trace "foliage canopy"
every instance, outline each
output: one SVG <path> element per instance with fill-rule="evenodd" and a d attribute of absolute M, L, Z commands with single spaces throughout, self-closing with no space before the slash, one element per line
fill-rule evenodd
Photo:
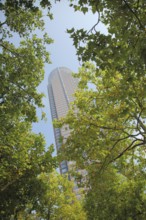
<path fill-rule="evenodd" d="M 146 4 L 144 0 L 136 1 L 132 0 L 100 1 L 81 1 L 83 0 L 76 1 L 72 0 L 71 5 L 76 11 L 79 10 L 85 13 L 90 10 L 98 16 L 97 23 L 88 31 L 83 29 L 77 30 L 73 28 L 67 31 L 73 39 L 79 59 L 82 63 L 82 66 L 77 74 L 79 78 L 79 87 L 75 94 L 75 100 L 72 104 L 68 113 L 67 117 L 56 122 L 56 126 L 65 126 L 70 128 L 70 135 L 62 146 L 60 153 L 61 160 L 65 159 L 75 161 L 78 168 L 87 170 L 88 175 L 84 183 L 89 190 L 88 190 L 85 202 L 85 207 L 88 213 L 88 219 L 146 219 L 145 206 L 145 180 L 146 172 L 145 168 L 146 126 L 146 53 L 146 31 L 145 27 L 146 23 L 145 8 Z M 102 22 L 107 27 L 107 33 L 101 33 L 98 29 L 98 22 Z"/>
<path fill-rule="evenodd" d="M 1 162 L 0 175 L 0 185 L 1 189 L 0 194 L 1 199 L 0 203 L 1 209 L 1 219 L 10 219 L 13 215 L 17 220 L 17 215 L 20 211 L 25 210 L 28 204 L 30 203 L 34 206 L 43 191 L 41 187 L 41 181 L 37 179 L 39 174 L 43 172 L 51 172 L 56 163 L 56 161 L 52 157 L 53 148 L 46 149 L 44 138 L 41 134 L 33 134 L 31 130 L 31 123 L 37 121 L 36 111 L 36 107 L 43 107 L 42 99 L 43 95 L 38 93 L 37 88 L 44 76 L 44 62 L 50 62 L 49 54 L 46 49 L 46 45 L 51 43 L 52 41 L 45 32 L 41 38 L 38 38 L 34 31 L 39 29 L 43 31 L 44 25 L 42 10 L 38 7 L 35 8 L 34 1 L 3 1 L 0 5 L 0 9 L 3 21 L 0 24 L 1 37 L 0 42 L 1 49 L 0 54 L 0 74 L 1 78 L 0 87 L 0 158 Z M 16 38 L 18 41 L 16 44 Z"/>

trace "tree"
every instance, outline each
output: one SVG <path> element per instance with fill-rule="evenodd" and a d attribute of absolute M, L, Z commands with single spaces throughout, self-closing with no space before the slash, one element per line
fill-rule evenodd
<path fill-rule="evenodd" d="M 122 173 L 117 172 L 118 170 L 110 166 L 106 170 L 100 174 L 96 172 L 90 176 L 90 181 L 91 189 L 87 193 L 85 200 L 85 208 L 87 212 L 88 219 L 96 219 L 100 220 L 105 219 L 120 219 L 118 220 L 128 219 L 135 220 L 142 219 L 144 220 L 146 216 L 145 208 L 146 208 L 145 204 L 146 200 L 145 189 L 145 177 L 139 167 L 135 165 L 135 169 L 131 169 L 131 163 L 130 166 L 126 166 Z M 133 172 L 135 171 L 135 175 Z"/>
<path fill-rule="evenodd" d="M 113 76 L 107 77 L 108 72 L 97 69 L 93 64 L 87 63 L 80 69 L 78 76 L 80 78 L 79 87 L 75 94 L 75 100 L 70 109 L 66 117 L 57 122 L 56 126 L 62 126 L 69 127 L 70 131 L 70 135 L 64 143 L 60 151 L 61 160 L 76 161 L 76 165 L 78 169 L 86 169 L 88 174 L 86 179 L 85 186 L 89 189 L 86 198 L 86 207 L 89 219 L 108 219 L 108 215 L 112 219 L 123 219 L 124 215 L 126 220 L 127 218 L 136 219 L 145 219 L 145 179 L 146 175 L 145 168 L 145 107 L 145 86 L 142 78 L 136 79 L 129 84 L 119 72 L 113 72 Z M 88 83 L 91 83 L 93 88 L 88 88 Z M 117 204 L 118 197 L 120 199 Z M 105 198 L 104 203 L 102 198 Z"/>
<path fill-rule="evenodd" d="M 93 161 L 97 159 L 105 165 L 118 159 L 126 152 L 131 154 L 134 151 L 141 150 L 144 155 L 145 149 L 145 109 L 145 83 L 143 82 L 143 78 L 136 79 L 131 82 L 126 81 L 124 76 L 118 72 L 111 74 L 110 78 L 106 76 L 110 73 L 95 68 L 92 64 L 86 63 L 80 70 L 78 75 L 81 79 L 79 85 L 80 87 L 75 94 L 75 101 L 66 118 L 60 122 L 64 124 L 69 124 L 71 130 L 71 134 L 67 141 L 65 152 L 78 158 L 79 155 L 82 164 L 83 158 L 83 152 L 87 160 Z M 87 84 L 90 82 L 96 89 L 88 89 Z M 76 108 L 78 112 L 74 112 Z"/>
<path fill-rule="evenodd" d="M 5 142 L 1 147 L 1 155 L 0 182 L 0 186 L 1 190 L 0 193 L 1 199 L 0 203 L 1 211 L 1 215 L 2 219 L 11 219 L 11 216 L 14 216 L 17 220 L 17 214 L 21 211 L 25 210 L 28 204 L 31 203 L 34 208 L 35 204 L 44 191 L 41 186 L 41 182 L 37 177 L 43 172 L 50 173 L 55 166 L 56 162 L 52 157 L 53 148 L 45 149 L 45 144 L 43 136 L 41 134 L 37 135 L 32 133 L 30 128 L 28 130 L 28 124 L 25 122 L 19 124 L 9 132 L 9 136 L 5 136 Z M 15 135 L 18 139 L 16 141 Z"/>
<path fill-rule="evenodd" d="M 96 87 L 96 91 L 91 92 L 82 91 L 84 107 L 86 102 L 89 102 L 89 106 L 95 104 L 95 116 L 92 121 L 96 121 L 93 126 L 99 127 L 96 129 L 102 129 L 102 133 L 108 130 L 108 134 L 116 132 L 116 137 L 113 141 L 113 148 L 128 139 L 129 143 L 114 157 L 113 155 L 113 160 L 122 155 L 126 151 L 139 146 L 145 146 L 145 135 L 146 131 L 145 122 L 145 72 L 146 68 L 145 57 L 145 18 L 144 11 L 145 1 L 142 0 L 137 2 L 124 0 L 111 2 L 107 1 L 84 1 L 80 0 L 76 6 L 72 0 L 71 3 L 75 10 L 80 10 L 86 13 L 89 9 L 89 5 L 93 13 L 98 13 L 98 22 L 88 32 L 82 29 L 76 31 L 72 29 L 68 31 L 73 39 L 75 47 L 77 48 L 77 53 L 79 56 L 79 60 L 83 60 L 83 68 L 80 73 L 82 88 L 87 87 L 88 81 Z M 108 33 L 103 34 L 96 30 L 100 21 L 106 25 Z M 95 63 L 95 68 L 89 64 L 84 64 L 84 62 L 90 60 Z M 85 46 L 81 46 L 82 41 Z M 105 114 L 107 115 L 105 119 L 103 119 Z M 88 116 L 86 121 L 90 120 Z M 101 122 L 100 118 L 102 118 L 102 124 Z M 77 106 L 82 104 L 78 103 Z"/>
<path fill-rule="evenodd" d="M 5 21 L 1 25 L 1 30 L 2 36 L 0 45 L 2 48 L 1 57 L 0 55 L 1 69 L 0 71 L 2 80 L 1 83 L 1 88 L 0 92 L 1 96 L 1 106 L 3 118 L 3 124 L 6 124 L 4 120 L 10 113 L 12 122 L 13 117 L 26 119 L 31 122 L 36 121 L 35 105 L 41 107 L 43 106 L 41 101 L 42 95 L 37 92 L 37 87 L 43 79 L 44 73 L 44 62 L 50 62 L 49 54 L 46 49 L 46 45 L 51 43 L 52 41 L 45 32 L 42 38 L 38 38 L 36 34 L 32 34 L 35 29 L 43 30 L 44 26 L 44 22 L 42 19 L 42 13 L 39 9 L 36 11 L 31 11 L 31 7 L 26 10 L 22 7 L 15 8 L 13 4 L 8 4 L 7 0 L 1 7 L 4 17 Z M 12 42 L 11 38 L 14 37 L 14 31 L 21 37 L 24 39 L 18 38 L 20 40 L 19 47 L 14 46 Z"/>
<path fill-rule="evenodd" d="M 87 31 L 82 29 L 76 31 L 73 27 L 69 32 L 74 41 L 74 44 L 77 49 L 77 54 L 79 55 L 79 59 L 83 61 L 87 61 L 91 60 L 96 62 L 97 66 L 101 69 L 104 69 L 111 65 L 111 61 L 113 60 L 116 68 L 121 71 L 126 72 L 133 63 L 137 64 L 137 72 L 139 69 L 139 73 L 142 69 L 141 75 L 143 73 L 142 66 L 138 63 L 145 63 L 145 12 L 145 1 L 143 0 L 138 1 L 130 0 L 131 1 L 123 0 L 121 1 L 117 0 L 113 2 L 101 0 L 102 1 L 91 1 L 93 0 L 85 1 L 81 0 L 77 1 L 71 0 L 71 6 L 74 7 L 75 11 L 79 10 L 85 13 L 91 10 L 95 14 L 97 14 L 97 22 L 91 29 Z M 98 32 L 98 25 L 101 21 L 107 29 L 107 33 L 105 34 Z M 85 44 L 80 44 L 83 42 Z M 84 47 L 80 45 L 85 45 Z"/>
<path fill-rule="evenodd" d="M 38 93 L 37 88 L 44 76 L 44 66 L 45 62 L 50 62 L 49 54 L 46 48 L 52 41 L 45 32 L 43 33 L 44 26 L 43 15 L 41 8 L 37 6 L 33 1 L 9 1 L 7 0 L 0 3 L 0 8 L 3 20 L 0 24 L 1 35 L 0 44 L 1 47 L 0 60 L 1 65 L 0 70 L 1 81 L 0 86 L 0 159 L 1 163 L 0 174 L 0 185 L 1 189 L 0 193 L 1 197 L 1 215 L 2 219 L 11 219 L 12 215 L 16 219 L 19 212 L 25 210 L 29 203 L 31 203 L 33 207 L 34 205 L 41 195 L 41 193 L 45 193 L 41 187 L 41 182 L 37 177 L 43 172 L 50 173 L 56 165 L 56 161 L 52 157 L 52 147 L 48 149 L 45 145 L 44 137 L 40 134 L 37 135 L 31 132 L 31 123 L 37 121 L 36 111 L 36 107 L 43 107 L 42 99 L 43 95 Z M 35 32 L 38 29 L 42 31 L 42 38 L 38 38 Z M 49 5 L 49 1 L 43 1 L 45 0 L 39 2 L 42 6 Z M 18 39 L 17 45 L 14 45 L 13 40 L 14 37 Z M 51 17 L 50 10 L 48 15 Z"/>
<path fill-rule="evenodd" d="M 145 72 L 146 68 L 145 53 L 145 20 L 144 9 L 145 3 L 143 0 L 139 1 L 85 1 L 80 0 L 76 5 L 71 1 L 75 10 L 80 10 L 86 13 L 90 7 L 93 13 L 98 13 L 98 22 L 88 31 L 82 29 L 75 31 L 74 28 L 68 31 L 73 39 L 79 59 L 83 63 L 77 75 L 79 78 L 79 87 L 75 94 L 75 100 L 70 109 L 66 118 L 62 119 L 56 123 L 56 127 L 63 126 L 69 127 L 70 131 L 70 136 L 63 143 L 60 152 L 61 160 L 67 160 L 76 161 L 76 164 L 79 169 L 86 169 L 88 174 L 86 184 L 89 190 L 86 199 L 86 207 L 88 214 L 88 219 L 108 219 L 110 215 L 112 219 L 145 219 L 145 166 L 146 126 L 145 122 L 146 114 L 146 107 Z M 107 26 L 107 33 L 103 34 L 98 31 L 98 24 L 101 20 Z M 102 208 L 103 212 L 99 212 Z M 126 206 L 124 205 L 125 200 Z"/>
<path fill-rule="evenodd" d="M 38 176 L 38 179 L 41 180 L 43 189 L 45 193 L 41 194 L 41 196 L 37 202 L 36 201 L 35 207 L 29 209 L 29 213 L 27 208 L 24 212 L 18 213 L 18 215 L 26 219 L 30 219 L 34 217 L 34 219 L 38 218 L 39 219 L 53 220 L 62 219 L 66 220 L 68 219 L 75 220 L 86 219 L 86 215 L 82 208 L 81 201 L 78 200 L 75 195 L 73 191 L 73 183 L 67 179 L 67 176 L 62 176 L 56 172 L 55 171 L 50 174 L 43 173 Z M 33 211 L 35 211 L 35 214 L 33 214 Z M 29 206 L 32 207 L 31 203 Z"/>

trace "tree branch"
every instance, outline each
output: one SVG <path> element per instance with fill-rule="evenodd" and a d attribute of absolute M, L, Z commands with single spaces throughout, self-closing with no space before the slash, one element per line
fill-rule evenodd
<path fill-rule="evenodd" d="M 7 20 L 5 20 L 5 21 L 1 23 L 0 21 L 0 26 L 2 26 L 7 23 Z"/>
<path fill-rule="evenodd" d="M 133 146 L 132 145 L 138 140 L 136 140 L 132 141 L 132 142 L 127 148 L 122 151 L 119 155 L 109 162 L 109 163 L 113 162 L 122 156 L 126 151 L 131 150 L 139 146 L 141 146 L 145 144 L 145 142 L 140 143 L 136 144 Z"/>
<path fill-rule="evenodd" d="M 17 178 L 8 183 L 3 187 L 1 188 L 1 192 L 5 191 L 7 188 L 15 182 L 17 181 Z"/>
<path fill-rule="evenodd" d="M 100 20 L 100 13 L 98 11 L 98 19 L 94 26 L 87 32 L 88 35 L 91 31 L 92 34 L 93 29 L 96 33 L 97 31 L 96 30 L 96 26 L 99 24 Z"/>
<path fill-rule="evenodd" d="M 100 13 L 97 8 L 98 7 L 96 7 L 98 14 L 98 19 L 96 23 L 87 33 L 88 35 L 91 31 L 91 34 L 94 29 L 95 33 L 97 32 L 95 28 L 99 23 L 100 21 Z"/>
<path fill-rule="evenodd" d="M 20 56 L 20 54 L 15 52 L 4 45 L 2 44 L 0 44 L 1 48 L 2 47 L 13 54 L 17 56 Z"/>
<path fill-rule="evenodd" d="M 136 115 L 134 116 L 137 121 L 143 130 L 145 134 L 146 132 L 146 127 L 140 119 L 140 115 L 138 118 Z"/>
<path fill-rule="evenodd" d="M 126 0 L 123 0 L 123 1 L 130 11 L 135 17 L 138 21 L 140 28 L 146 29 L 145 28 L 141 22 L 138 16 L 131 7 Z"/>

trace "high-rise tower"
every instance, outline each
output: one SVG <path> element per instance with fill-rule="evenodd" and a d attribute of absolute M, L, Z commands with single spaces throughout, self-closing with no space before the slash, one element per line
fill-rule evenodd
<path fill-rule="evenodd" d="M 66 116 L 67 113 L 69 108 L 69 103 L 73 101 L 74 100 L 73 93 L 74 93 L 76 88 L 77 88 L 78 80 L 77 78 L 74 78 L 73 79 L 71 70 L 65 67 L 61 67 L 57 68 L 50 73 L 49 80 L 48 89 L 50 104 L 52 119 L 53 120 L 57 118 L 57 119 L 61 119 L 59 118 Z M 57 152 L 60 147 L 60 141 L 59 143 L 60 136 L 63 136 L 65 138 L 67 138 L 69 134 L 69 131 L 63 128 L 59 129 L 60 128 L 54 128 L 54 133 L 56 145 Z M 60 170 L 61 174 L 66 173 L 68 170 L 68 163 L 67 161 L 63 161 L 60 165 Z"/>

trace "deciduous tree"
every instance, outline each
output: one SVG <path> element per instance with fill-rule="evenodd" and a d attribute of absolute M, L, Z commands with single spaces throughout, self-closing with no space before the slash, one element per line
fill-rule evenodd
<path fill-rule="evenodd" d="M 0 158 L 1 162 L 0 175 L 0 185 L 1 189 L 0 193 L 1 201 L 1 219 L 10 219 L 12 215 L 17 219 L 17 213 L 24 210 L 30 202 L 34 207 L 34 205 L 40 196 L 44 192 L 41 186 L 41 181 L 37 179 L 38 175 L 43 172 L 51 172 L 53 167 L 55 167 L 55 159 L 52 158 L 52 148 L 47 149 L 43 136 L 40 134 L 37 135 L 32 133 L 31 128 L 32 122 L 37 122 L 36 107 L 43 107 L 42 98 L 43 94 L 41 94 L 37 91 L 37 87 L 43 79 L 44 75 L 44 66 L 45 62 L 50 62 L 49 54 L 46 48 L 52 41 L 45 32 L 43 33 L 44 26 L 43 15 L 41 8 L 35 5 L 34 1 L 6 1 L 8 0 L 0 2 L 0 9 L 3 21 L 0 24 L 1 37 L 0 42 L 1 49 L 0 54 L 0 74 L 1 78 L 0 87 Z M 42 31 L 42 38 L 38 38 L 35 31 L 39 29 Z M 49 4 L 49 1 L 41 1 L 40 4 L 44 4 Z"/>
<path fill-rule="evenodd" d="M 62 219 L 67 220 L 69 219 L 74 220 L 86 219 L 86 215 L 82 208 L 81 201 L 78 200 L 75 195 L 73 191 L 73 184 L 72 182 L 68 180 L 67 176 L 62 176 L 56 172 L 53 172 L 50 174 L 43 173 L 38 176 L 38 179 L 41 181 L 42 187 L 44 191 L 36 202 L 34 206 L 32 206 L 31 202 L 29 205 L 30 208 L 25 210 L 25 211 L 18 213 L 19 218 L 32 219 L 37 219 L 54 220 L 58 220 Z"/>
<path fill-rule="evenodd" d="M 119 1 L 84 1 L 80 0 L 76 2 L 71 0 L 71 5 L 75 10 L 79 10 L 85 13 L 91 9 L 93 13 L 97 14 L 97 23 L 89 30 L 75 30 L 74 28 L 68 31 L 73 39 L 77 52 L 80 61 L 82 61 L 82 66 L 79 70 L 78 76 L 80 81 L 78 89 L 75 94 L 75 101 L 71 106 L 67 117 L 57 122 L 56 126 L 65 126 L 70 129 L 70 136 L 65 140 L 60 152 L 61 160 L 69 160 L 76 161 L 77 167 L 81 169 L 86 169 L 88 174 L 86 179 L 88 190 L 86 200 L 86 208 L 88 212 L 88 219 L 145 219 L 145 166 L 146 126 L 145 122 L 146 114 L 146 89 L 145 84 L 146 80 L 145 73 L 146 69 L 145 52 L 146 45 L 145 42 L 145 1 L 125 1 L 127 0 Z M 107 29 L 107 33 L 101 33 L 98 29 L 98 23 L 101 21 Z"/>

